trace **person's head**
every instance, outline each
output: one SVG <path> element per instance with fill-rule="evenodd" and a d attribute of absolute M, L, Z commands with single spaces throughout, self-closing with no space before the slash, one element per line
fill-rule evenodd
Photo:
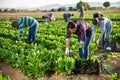
<path fill-rule="evenodd" d="M 94 18 L 92 22 L 93 22 L 94 25 L 98 25 L 99 21 L 98 18 Z"/>
<path fill-rule="evenodd" d="M 93 15 L 94 20 L 95 18 L 99 18 L 100 14 L 99 16 L 99 12 L 94 12 Z"/>
<path fill-rule="evenodd" d="M 100 14 L 99 19 L 104 19 L 104 14 L 100 12 L 99 14 L 99 16 Z"/>
<path fill-rule="evenodd" d="M 93 14 L 93 18 L 99 18 L 104 17 L 104 14 L 101 12 L 94 12 Z"/>
<path fill-rule="evenodd" d="M 71 21 L 73 22 L 69 22 L 67 26 L 67 30 L 68 30 L 72 33 L 76 32 L 77 26 L 77 21 Z"/>
<path fill-rule="evenodd" d="M 74 14 L 71 15 L 74 16 Z"/>
<path fill-rule="evenodd" d="M 12 21 L 12 27 L 15 28 L 19 28 L 18 21 L 14 21 L 13 23 Z"/>
<path fill-rule="evenodd" d="M 45 19 L 45 16 L 42 16 L 42 19 Z"/>
<path fill-rule="evenodd" d="M 80 6 L 84 5 L 83 4 L 82 0 L 81 2 L 80 0 Z"/>
<path fill-rule="evenodd" d="M 104 14 L 102 13 L 100 13 L 100 17 L 104 17 Z"/>

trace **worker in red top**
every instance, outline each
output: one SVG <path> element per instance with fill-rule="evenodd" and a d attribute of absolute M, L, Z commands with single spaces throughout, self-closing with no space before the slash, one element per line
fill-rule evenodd
<path fill-rule="evenodd" d="M 69 22 L 67 26 L 67 30 L 66 41 L 66 49 L 65 53 L 68 54 L 69 52 L 69 48 L 70 38 L 71 34 L 75 34 L 78 35 L 78 41 L 80 45 L 81 46 L 83 47 L 79 48 L 79 54 L 81 58 L 83 58 L 88 59 L 89 55 L 89 46 L 92 36 L 92 30 L 90 26 L 89 28 L 89 25 L 83 22 L 77 20 L 75 21 Z"/>

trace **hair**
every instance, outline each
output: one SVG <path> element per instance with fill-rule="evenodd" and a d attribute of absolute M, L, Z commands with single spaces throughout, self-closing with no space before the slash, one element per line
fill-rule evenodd
<path fill-rule="evenodd" d="M 93 17 L 93 18 L 104 17 L 104 14 L 101 12 L 94 12 Z"/>
<path fill-rule="evenodd" d="M 72 20 L 74 21 L 72 22 L 77 23 L 78 20 L 79 22 L 79 19 Z"/>
<path fill-rule="evenodd" d="M 14 21 L 13 23 L 12 21 L 12 27 L 16 27 L 18 25 L 18 21 Z"/>
<path fill-rule="evenodd" d="M 67 26 L 67 29 L 71 28 L 69 29 L 74 29 L 75 27 L 75 26 L 74 22 L 69 22 Z"/>
<path fill-rule="evenodd" d="M 102 13 L 99 14 L 101 15 L 99 16 L 104 17 L 104 14 Z"/>
<path fill-rule="evenodd" d="M 44 17 L 46 16 L 42 16 L 42 19 L 46 18 Z"/>
<path fill-rule="evenodd" d="M 99 24 L 98 23 L 98 20 L 97 19 L 93 19 L 92 23 L 95 25 Z"/>
<path fill-rule="evenodd" d="M 74 16 L 74 14 L 71 15 Z"/>
<path fill-rule="evenodd" d="M 100 12 L 96 12 L 93 14 L 93 18 L 98 18 L 100 16 L 99 13 Z"/>

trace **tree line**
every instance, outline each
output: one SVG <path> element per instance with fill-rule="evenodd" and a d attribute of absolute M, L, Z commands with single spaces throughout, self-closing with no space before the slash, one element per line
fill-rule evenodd
<path fill-rule="evenodd" d="M 69 8 L 64 7 L 60 7 L 57 9 L 53 9 L 49 10 L 49 11 L 53 12 L 58 11 L 77 11 L 79 8 L 80 6 L 78 5 L 82 2 L 85 10 L 94 10 L 103 9 L 103 7 L 92 7 L 86 2 L 79 1 L 76 5 L 76 7 L 67 7 Z M 41 10 L 37 9 L 33 10 L 20 10 L 16 9 L 12 8 L 14 9 L 3 9 L 5 10 L 1 9 L 0 8 L 0 12 L 22 12 L 31 11 L 36 12 L 41 11 L 45 12 L 48 11 L 48 10 Z M 107 8 L 110 6 L 110 2 L 108 1 L 107 1 L 103 3 L 103 5 L 106 9 Z"/>

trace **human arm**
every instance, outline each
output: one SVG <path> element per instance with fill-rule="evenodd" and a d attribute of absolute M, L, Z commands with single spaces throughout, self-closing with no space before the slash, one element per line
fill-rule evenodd
<path fill-rule="evenodd" d="M 68 54 L 69 54 L 69 45 L 70 37 L 71 33 L 68 31 L 67 30 L 66 42 L 66 48 L 65 53 Z"/>
<path fill-rule="evenodd" d="M 105 27 L 105 20 L 101 20 L 99 25 L 100 27 L 100 32 L 99 39 L 101 39 L 104 33 L 106 28 Z"/>
<path fill-rule="evenodd" d="M 20 28 L 20 33 L 18 37 L 18 40 L 20 40 L 23 34 L 23 29 L 22 24 Z"/>
<path fill-rule="evenodd" d="M 68 54 L 69 54 L 69 41 L 70 40 L 66 39 L 66 48 L 65 53 Z"/>
<path fill-rule="evenodd" d="M 20 31 L 18 38 L 18 40 L 20 40 L 23 34 L 23 29 L 24 25 L 23 21 L 24 23 L 24 17 L 23 17 L 18 20 L 18 24 Z"/>
<path fill-rule="evenodd" d="M 93 36 L 93 41 L 95 41 L 96 31 L 96 27 L 95 24 L 92 28 Z"/>

